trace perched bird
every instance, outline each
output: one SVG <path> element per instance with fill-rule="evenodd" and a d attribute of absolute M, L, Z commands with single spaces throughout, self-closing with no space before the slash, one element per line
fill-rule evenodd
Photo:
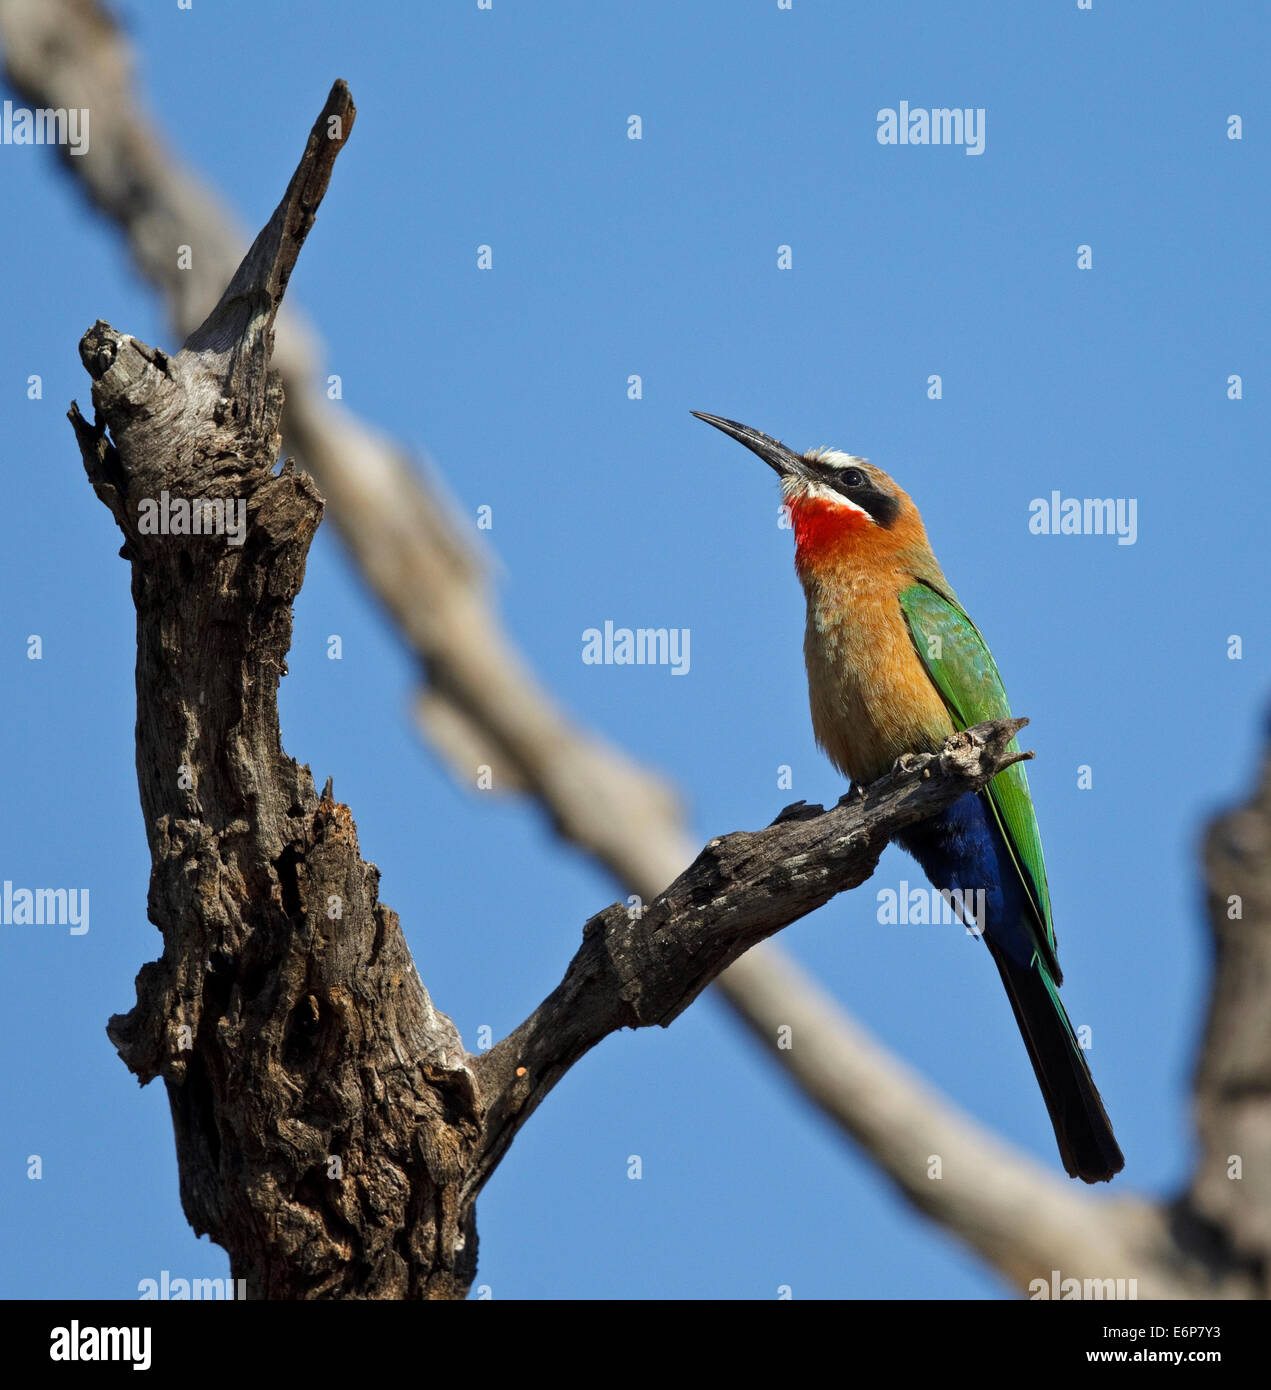
<path fill-rule="evenodd" d="M 692 412 L 757 454 L 778 473 L 796 539 L 796 567 L 807 601 L 805 652 L 814 735 L 834 765 L 860 786 L 882 777 L 902 754 L 936 750 L 954 730 L 1011 714 L 1006 693 L 989 649 L 940 570 L 915 503 L 887 474 L 860 458 L 826 448 L 799 454 L 761 432 L 714 415 Z M 1068 1174 L 1090 1183 L 1109 1180 L 1125 1164 L 1097 1089 L 1057 991 L 1062 982 L 1039 832 L 1023 766 L 1017 763 L 1000 773 L 979 793 L 967 793 L 943 812 L 911 827 L 899 840 L 938 890 L 984 891 L 984 920 L 975 925 L 1000 973 L 1055 1130 L 1061 1159 Z"/>

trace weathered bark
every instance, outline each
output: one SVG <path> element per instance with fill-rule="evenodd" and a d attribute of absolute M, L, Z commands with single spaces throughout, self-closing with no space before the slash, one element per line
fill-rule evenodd
<path fill-rule="evenodd" d="M 124 532 L 137 614 L 137 768 L 152 861 L 148 914 L 164 935 L 164 955 L 139 974 L 137 1006 L 108 1030 L 125 1061 L 143 1082 L 162 1075 L 170 1095 L 185 1211 L 194 1228 L 223 1244 L 252 1297 L 462 1295 L 476 1266 L 472 1214 L 457 1199 L 465 1151 L 477 1133 L 471 1072 L 453 1023 L 434 1010 L 411 962 L 396 916 L 377 900 L 378 870 L 361 860 L 352 816 L 281 749 L 276 694 L 291 636 L 291 610 L 323 504 L 311 480 L 289 464 L 276 474 L 282 394 L 268 364 L 276 308 L 356 111 L 345 86 L 335 84 L 284 200 L 204 326 L 172 358 L 98 322 L 82 339 L 81 356 L 94 381 L 95 427 L 71 411 L 89 476 Z M 213 499 L 247 506 L 245 541 L 235 546 L 225 535 L 144 534 L 140 505 L 165 493 L 172 499 Z"/>

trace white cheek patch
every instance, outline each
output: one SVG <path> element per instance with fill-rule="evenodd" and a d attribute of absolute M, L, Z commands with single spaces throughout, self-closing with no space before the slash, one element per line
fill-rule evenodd
<path fill-rule="evenodd" d="M 818 483 L 809 483 L 804 480 L 788 476 L 782 479 L 782 492 L 787 503 L 803 500 L 822 502 L 842 510 L 856 513 L 872 521 L 874 520 L 867 511 L 830 486 Z"/>

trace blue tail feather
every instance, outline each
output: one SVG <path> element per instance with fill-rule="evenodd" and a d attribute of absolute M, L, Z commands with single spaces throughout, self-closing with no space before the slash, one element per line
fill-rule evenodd
<path fill-rule="evenodd" d="M 984 919 L 976 924 L 999 970 L 1051 1118 L 1066 1171 L 1087 1182 L 1106 1181 L 1125 1165 L 1088 1066 L 1057 992 L 1057 985 L 1035 954 L 1031 904 L 1007 847 L 982 794 L 968 793 L 940 814 L 918 824 L 899 837 L 899 843 L 914 856 L 935 888 L 970 894 L 983 891 Z"/>

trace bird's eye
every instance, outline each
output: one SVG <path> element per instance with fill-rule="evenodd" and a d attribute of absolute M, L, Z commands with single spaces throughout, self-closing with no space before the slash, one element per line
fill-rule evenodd
<path fill-rule="evenodd" d="M 840 486 L 850 489 L 860 487 L 865 484 L 865 477 L 859 469 L 853 468 L 848 468 L 841 471 L 837 480 Z"/>

